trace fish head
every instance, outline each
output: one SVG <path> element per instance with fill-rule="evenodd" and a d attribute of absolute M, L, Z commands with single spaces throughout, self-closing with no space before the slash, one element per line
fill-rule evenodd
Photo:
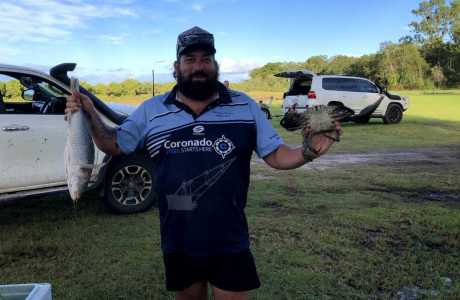
<path fill-rule="evenodd" d="M 88 184 L 92 171 L 90 168 L 83 168 L 79 167 L 81 168 L 77 168 L 73 171 L 75 171 L 70 178 L 68 182 L 69 192 L 72 199 L 72 200 L 76 201 L 81 198 L 81 195 L 86 191 Z"/>

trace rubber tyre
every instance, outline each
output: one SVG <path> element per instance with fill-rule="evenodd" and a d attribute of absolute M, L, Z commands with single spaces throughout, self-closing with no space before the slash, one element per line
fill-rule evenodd
<path fill-rule="evenodd" d="M 145 211 L 153 205 L 157 203 L 157 198 L 154 190 L 153 173 L 153 165 L 149 157 L 143 153 L 133 153 L 135 154 L 125 155 L 113 158 L 108 167 L 105 179 L 105 193 L 104 202 L 110 210 L 116 213 L 123 214 L 139 213 Z"/>
<path fill-rule="evenodd" d="M 403 117 L 403 113 L 402 109 L 399 105 L 395 104 L 390 104 L 387 109 L 385 114 L 383 118 L 383 122 L 386 124 L 395 124 L 400 123 Z"/>

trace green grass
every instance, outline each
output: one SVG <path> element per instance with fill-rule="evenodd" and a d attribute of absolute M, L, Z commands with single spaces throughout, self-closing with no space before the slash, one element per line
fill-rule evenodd
<path fill-rule="evenodd" d="M 310 170 L 276 171 L 259 164 L 253 165 L 247 212 L 253 250 L 262 282 L 262 288 L 252 293 L 253 299 L 386 299 L 397 298 L 396 294 L 402 287 L 417 286 L 423 289 L 436 289 L 439 294 L 435 299 L 460 299 L 460 165 L 448 165 L 442 162 L 412 162 L 384 165 L 343 167 L 324 171 Z M 74 208 L 69 198 L 55 196 L 41 199 L 26 199 L 8 204 L 0 204 L 0 283 L 51 282 L 54 299 L 173 299 L 173 295 L 164 289 L 164 271 L 160 248 L 158 211 L 154 209 L 142 214 L 123 216 L 109 214 L 95 193 L 89 194 Z M 460 111 L 456 95 L 445 94 L 425 95 L 420 91 L 411 96 L 413 109 L 399 125 L 383 125 L 377 120 L 367 125 L 345 124 L 343 140 L 332 150 L 337 153 L 431 147 L 439 148 L 460 149 L 460 125 L 456 117 Z M 290 133 L 280 130 L 287 142 L 300 143 L 299 133 Z M 449 277 L 453 283 L 451 288 L 444 287 L 442 277 Z M 442 114 L 446 105 L 452 108 L 449 113 Z"/>
<path fill-rule="evenodd" d="M 402 91 L 397 93 L 410 96 L 410 106 L 401 123 L 393 125 L 385 125 L 381 119 L 372 119 L 369 124 L 343 123 L 344 135 L 341 142 L 334 146 L 332 152 L 340 153 L 343 152 L 357 152 L 380 151 L 392 149 L 402 149 L 422 147 L 435 147 L 456 146 L 460 146 L 460 91 L 455 90 L 443 91 L 433 94 L 420 91 Z M 299 144 L 301 139 L 299 132 L 286 132 L 279 124 L 280 117 L 273 119 L 273 124 L 283 136 L 286 143 L 295 144 Z"/>
<path fill-rule="evenodd" d="M 357 167 L 338 170 L 304 172 L 299 170 L 278 173 L 257 164 L 253 169 L 253 174 L 265 175 L 266 180 L 254 179 L 250 187 L 247 211 L 252 244 L 263 286 L 251 295 L 256 299 L 388 299 L 404 286 L 419 286 L 425 289 L 437 289 L 445 296 L 460 295 L 460 197 L 460 168 L 428 165 Z M 171 299 L 172 295 L 166 292 L 163 286 L 164 273 L 160 250 L 158 213 L 155 209 L 139 215 L 121 216 L 108 214 L 93 194 L 81 201 L 75 211 L 69 199 L 60 198 L 21 202 L 3 206 L 0 212 L 0 283 L 32 282 L 52 282 L 55 299 Z M 447 290 L 440 285 L 442 276 L 453 279 L 454 286 Z M 444 198 L 430 198 L 433 192 L 442 194 Z"/>
<path fill-rule="evenodd" d="M 414 116 L 426 118 L 433 118 L 439 120 L 443 120 L 460 122 L 460 90 L 436 90 L 434 91 L 401 91 L 401 94 L 409 96 L 411 103 L 410 109 L 406 112 L 408 116 Z"/>
<path fill-rule="evenodd" d="M 363 124 L 346 123 L 342 124 L 344 133 L 340 142 L 333 146 L 331 153 L 384 151 L 394 149 L 403 149 L 423 147 L 437 147 L 460 146 L 460 122 L 444 121 L 435 119 L 412 116 L 406 116 L 401 124 L 391 125 L 386 125 L 380 120 L 371 120 L 370 124 L 361 125 Z M 280 118 L 273 118 L 273 124 L 283 137 L 285 142 L 289 144 L 300 144 L 302 138 L 299 131 L 291 132 L 286 132 L 279 124 Z"/>
<path fill-rule="evenodd" d="M 459 168 L 447 170 L 441 167 L 423 166 L 401 167 L 362 167 L 323 172 L 311 172 L 307 174 L 295 170 L 281 176 L 278 172 L 272 174 L 273 180 L 259 181 L 252 186 L 248 212 L 251 224 L 256 257 L 262 257 L 262 278 L 270 283 L 269 289 L 261 290 L 260 293 L 278 299 L 367 299 L 371 298 L 390 299 L 403 286 L 415 286 L 440 289 L 440 277 L 450 277 L 456 284 L 455 289 L 443 295 L 460 295 L 460 276 L 458 272 L 460 247 L 458 236 L 460 232 Z M 456 201 L 429 201 L 429 195 L 434 191 L 458 196 Z M 260 169 L 265 175 L 268 171 Z"/>
<path fill-rule="evenodd" d="M 384 125 L 381 119 L 372 119 L 370 123 L 365 125 L 350 123 L 343 124 L 344 132 L 343 141 L 335 146 L 331 151 L 336 153 L 349 152 L 363 152 L 392 149 L 403 149 L 421 147 L 440 147 L 456 145 L 460 145 L 460 90 L 437 90 L 433 91 L 396 91 L 395 93 L 410 97 L 410 106 L 401 123 L 396 125 Z M 247 93 L 255 99 L 269 103 L 269 98 L 273 96 L 272 111 L 274 115 L 281 115 L 281 104 L 280 93 L 274 92 L 254 91 Z M 286 143 L 299 145 L 301 138 L 298 132 L 291 133 L 286 131 L 279 126 L 280 117 L 274 117 L 273 124 L 283 136 Z M 147 96 L 121 97 L 104 98 L 105 100 L 115 102 L 137 104 L 148 98 Z"/>

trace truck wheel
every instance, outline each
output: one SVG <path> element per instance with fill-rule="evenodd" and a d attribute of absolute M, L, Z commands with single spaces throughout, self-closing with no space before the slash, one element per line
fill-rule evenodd
<path fill-rule="evenodd" d="M 389 105 L 383 118 L 383 122 L 386 124 L 395 124 L 399 123 L 402 119 L 403 117 L 403 113 L 402 109 L 399 105 L 395 104 L 389 104 Z"/>
<path fill-rule="evenodd" d="M 110 209 L 116 213 L 125 214 L 136 213 L 144 211 L 153 205 L 157 200 L 154 190 L 153 173 L 153 165 L 149 158 L 146 154 L 138 153 L 116 157 L 111 161 L 106 174 L 105 193 L 104 202 Z"/>

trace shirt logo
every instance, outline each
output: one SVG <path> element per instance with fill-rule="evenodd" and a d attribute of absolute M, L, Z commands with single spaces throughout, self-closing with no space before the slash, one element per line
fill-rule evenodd
<path fill-rule="evenodd" d="M 198 152 L 214 152 L 219 155 L 224 159 L 236 148 L 231 140 L 222 135 L 221 137 L 214 140 L 205 137 L 188 139 L 189 140 L 181 140 L 175 141 L 167 140 L 162 144 L 167 154 L 176 154 Z"/>
<path fill-rule="evenodd" d="M 198 125 L 194 127 L 193 128 L 192 130 L 194 135 L 204 135 L 204 133 L 203 133 L 205 129 L 204 126 L 200 125 Z"/>
<path fill-rule="evenodd" d="M 235 147 L 232 141 L 224 136 L 223 134 L 222 137 L 217 139 L 214 143 L 213 146 L 214 149 L 217 154 L 221 155 L 222 159 L 223 159 L 235 149 Z"/>

